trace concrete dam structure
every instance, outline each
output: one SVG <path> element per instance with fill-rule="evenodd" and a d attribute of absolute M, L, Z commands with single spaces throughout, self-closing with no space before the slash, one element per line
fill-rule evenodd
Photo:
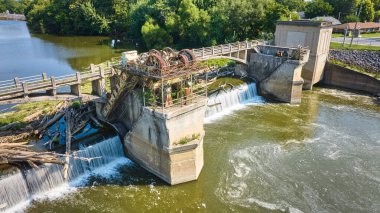
<path fill-rule="evenodd" d="M 123 141 L 127 156 L 152 173 L 171 185 L 187 182 L 197 179 L 203 167 L 203 140 L 205 133 L 203 128 L 206 110 L 211 115 L 213 110 L 208 108 L 220 106 L 229 107 L 225 102 L 239 103 L 250 97 L 257 95 L 255 84 L 240 89 L 247 91 L 242 94 L 238 92 L 226 102 L 222 100 L 208 104 L 208 85 L 212 83 L 212 78 L 209 69 L 196 62 L 213 58 L 228 58 L 237 61 L 240 65 L 235 73 L 240 72 L 246 77 L 256 79 L 263 93 L 277 100 L 292 103 L 299 103 L 301 99 L 302 84 L 301 71 L 308 58 L 309 50 L 301 48 L 285 48 L 259 45 L 255 42 L 239 42 L 241 43 L 230 44 L 193 50 L 184 50 L 177 52 L 169 48 L 160 51 L 152 50 L 148 53 L 138 54 L 134 51 L 124 53 L 121 64 L 113 67 L 115 75 L 111 81 L 112 91 L 105 104 L 98 103 L 97 108 L 98 116 L 116 126 Z"/>

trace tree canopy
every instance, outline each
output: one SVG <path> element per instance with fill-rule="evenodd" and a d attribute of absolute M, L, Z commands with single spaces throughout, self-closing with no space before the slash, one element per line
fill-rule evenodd
<path fill-rule="evenodd" d="M 25 13 L 30 27 L 35 32 L 65 35 L 108 35 L 123 39 L 128 38 L 139 40 L 147 47 L 157 48 L 173 44 L 181 46 L 197 46 L 231 42 L 248 39 L 266 37 L 274 32 L 277 20 L 299 19 L 299 16 L 294 12 L 304 11 L 308 19 L 316 16 L 331 15 L 342 20 L 350 20 L 356 17 L 362 1 L 363 3 L 360 15 L 360 20 L 371 21 L 379 17 L 379 0 L 316 0 L 309 1 L 301 0 L 0 0 L 0 10 L 21 13 Z"/>

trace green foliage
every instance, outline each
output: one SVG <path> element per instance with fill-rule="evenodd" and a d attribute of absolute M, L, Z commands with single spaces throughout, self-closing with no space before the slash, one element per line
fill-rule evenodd
<path fill-rule="evenodd" d="M 378 46 L 359 45 L 354 44 L 350 47 L 349 43 L 347 43 L 343 46 L 342 47 L 341 43 L 333 42 L 330 43 L 330 48 L 333 49 L 353 50 L 367 50 L 376 51 L 380 51 L 380 47 Z"/>
<path fill-rule="evenodd" d="M 323 0 L 314 0 L 312 1 L 306 5 L 305 10 L 305 16 L 308 18 L 313 18 L 317 16 L 326 16 L 332 14 L 334 10 L 333 6 Z"/>
<path fill-rule="evenodd" d="M 344 23 L 346 23 L 360 21 L 360 19 L 355 15 L 349 15 L 344 18 Z"/>
<path fill-rule="evenodd" d="M 72 106 L 71 104 L 72 108 L 76 109 L 80 108 L 81 104 L 81 102 L 79 101 L 74 101 L 73 103 L 72 101 Z"/>
<path fill-rule="evenodd" d="M 204 61 L 200 62 L 200 65 L 205 66 L 214 66 L 218 67 L 229 66 L 235 66 L 236 62 L 232 60 L 228 59 L 221 58 L 219 59 L 211 59 Z"/>
<path fill-rule="evenodd" d="M 362 9 L 360 15 L 360 19 L 362 22 L 366 21 L 370 22 L 374 20 L 375 11 L 374 9 L 374 5 L 372 1 L 370 0 L 364 0 L 363 2 Z"/>
<path fill-rule="evenodd" d="M 179 144 L 184 145 L 195 140 L 199 140 L 200 136 L 199 132 L 198 134 L 194 134 L 190 137 L 185 137 L 181 139 L 180 140 L 178 143 Z"/>
<path fill-rule="evenodd" d="M 6 12 L 8 10 L 10 13 L 23 14 L 29 2 L 28 0 L 18 0 L 20 1 L 14 0 L 0 0 L 0 13 Z"/>
<path fill-rule="evenodd" d="M 52 112 L 59 101 L 46 101 L 44 102 L 34 102 L 16 105 L 12 107 L 13 111 L 5 113 L 0 113 L 0 127 L 3 126 L 7 125 L 14 122 L 19 122 L 19 124 L 15 127 L 17 128 L 21 128 L 25 127 L 26 123 L 24 121 L 25 117 L 26 117 L 38 111 L 42 111 L 44 113 L 48 114 Z"/>
<path fill-rule="evenodd" d="M 375 12 L 374 15 L 374 21 L 376 22 L 380 22 L 380 10 L 379 10 Z"/>
<path fill-rule="evenodd" d="M 152 18 L 149 18 L 142 27 L 141 31 L 142 37 L 147 47 L 150 48 L 160 49 L 171 44 L 172 42 L 172 37 L 163 29 L 157 24 L 155 22 Z"/>
<path fill-rule="evenodd" d="M 366 72 L 368 71 L 358 66 L 353 65 L 349 65 L 341 61 L 337 60 L 330 60 L 331 63 L 347 68 L 357 72 L 359 72 L 363 74 L 368 75 L 379 80 L 380 80 L 380 73 L 374 73 Z"/>
<path fill-rule="evenodd" d="M 336 16 L 334 17 L 339 17 L 339 12 L 341 15 L 341 17 L 344 17 L 348 15 L 355 15 L 356 10 L 357 11 L 359 4 L 361 0 L 324 0 L 328 3 L 333 6 L 333 11 L 332 15 Z"/>

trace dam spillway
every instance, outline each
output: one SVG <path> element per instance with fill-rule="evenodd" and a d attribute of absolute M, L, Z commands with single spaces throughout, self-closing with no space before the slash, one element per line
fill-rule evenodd
<path fill-rule="evenodd" d="M 46 164 L 42 165 L 38 168 L 34 168 L 26 170 L 20 170 L 18 169 L 11 173 L 0 178 L 0 204 L 4 206 L 4 208 L 0 210 L 10 209 L 20 203 L 27 201 L 37 194 L 42 194 L 71 181 L 98 168 L 102 167 L 120 158 L 125 158 L 125 156 L 121 141 L 118 136 L 116 136 L 102 141 L 88 147 L 83 147 L 78 150 L 75 159 L 73 157 L 70 159 L 69 180 L 64 179 L 63 165 L 51 164 Z M 91 159 L 88 161 L 83 159 Z"/>
<path fill-rule="evenodd" d="M 258 95 L 256 83 L 245 83 L 225 92 L 224 90 L 218 93 L 211 94 L 208 98 L 205 116 L 206 120 L 211 120 L 219 114 L 229 111 L 230 109 L 242 104 L 247 103 L 264 103 L 264 98 Z"/>

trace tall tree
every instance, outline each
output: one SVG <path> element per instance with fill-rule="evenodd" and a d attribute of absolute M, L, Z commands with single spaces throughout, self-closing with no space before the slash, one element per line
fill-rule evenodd
<path fill-rule="evenodd" d="M 312 1 L 306 5 L 305 10 L 305 16 L 308 18 L 313 18 L 317 16 L 324 16 L 332 14 L 332 13 L 334 9 L 331 5 L 323 0 L 314 0 Z"/>
<path fill-rule="evenodd" d="M 365 21 L 369 21 L 369 22 L 374 20 L 374 13 L 375 15 L 374 5 L 372 1 L 370 0 L 363 0 L 362 4 L 362 8 L 360 12 L 360 20 L 364 22 Z"/>

